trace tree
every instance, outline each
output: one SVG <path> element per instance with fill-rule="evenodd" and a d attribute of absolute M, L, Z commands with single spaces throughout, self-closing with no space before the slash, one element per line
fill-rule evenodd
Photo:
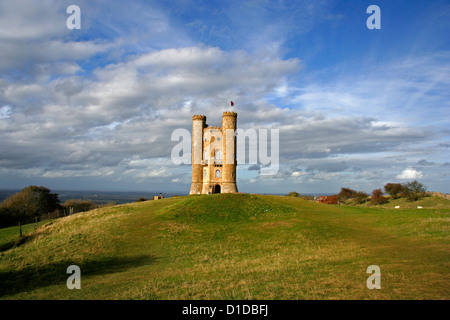
<path fill-rule="evenodd" d="M 42 214 L 47 212 L 51 212 L 55 210 L 60 208 L 60 201 L 58 197 L 58 194 L 50 192 L 50 189 L 40 186 L 42 187 L 33 186 L 29 186 L 21 191 L 30 191 L 34 193 L 37 198 L 38 213 Z"/>
<path fill-rule="evenodd" d="M 20 192 L 13 195 L 5 200 L 5 206 L 10 217 L 19 225 L 19 231 L 22 238 L 22 230 L 21 225 L 31 219 L 31 217 L 36 216 L 39 211 L 38 198 L 34 192 L 30 190 L 24 190 Z"/>
<path fill-rule="evenodd" d="M 352 198 L 356 196 L 355 195 L 358 193 L 356 191 L 349 188 L 345 188 L 343 187 L 338 195 L 337 195 L 340 202 L 342 202 Z"/>
<path fill-rule="evenodd" d="M 351 202 L 355 204 L 361 204 L 367 201 L 368 195 L 365 193 L 361 191 L 356 191 L 349 188 L 341 188 L 341 192 L 337 195 L 338 197 L 339 202 L 344 202 L 351 199 L 353 200 L 349 202 Z"/>
<path fill-rule="evenodd" d="M 49 189 L 44 187 L 30 186 L 11 196 L 3 201 L 2 206 L 6 213 L 9 219 L 18 224 L 21 236 L 22 236 L 21 227 L 22 224 L 33 221 L 35 217 L 40 217 L 43 213 L 51 212 L 60 207 L 60 202 L 57 194 L 50 193 Z"/>
<path fill-rule="evenodd" d="M 405 190 L 405 186 L 399 183 L 389 183 L 384 186 L 384 188 L 385 192 L 390 195 L 393 199 L 398 199 L 403 194 Z"/>
<path fill-rule="evenodd" d="M 2 228 L 10 226 L 15 223 L 12 221 L 11 216 L 7 207 L 2 203 L 1 205 L 0 203 L 0 228 Z"/>
<path fill-rule="evenodd" d="M 405 196 L 411 201 L 416 201 L 425 196 L 426 192 L 426 187 L 421 183 L 416 180 L 414 180 L 414 181 L 406 183 L 404 186 L 404 196 Z"/>
<path fill-rule="evenodd" d="M 376 205 L 383 204 L 387 202 L 387 200 L 383 195 L 383 193 L 381 189 L 376 189 L 372 191 L 371 203 Z"/>
<path fill-rule="evenodd" d="M 293 192 L 289 192 L 286 196 L 299 197 L 300 195 L 300 194 L 294 191 Z"/>

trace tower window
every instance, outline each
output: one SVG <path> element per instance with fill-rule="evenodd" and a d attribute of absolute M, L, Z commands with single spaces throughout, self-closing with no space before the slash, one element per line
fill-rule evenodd
<path fill-rule="evenodd" d="M 207 171 L 205 168 L 204 173 L 204 179 L 208 178 L 207 177 Z"/>
<path fill-rule="evenodd" d="M 215 150 L 215 158 L 216 160 L 220 160 L 222 159 L 221 150 Z"/>
<path fill-rule="evenodd" d="M 221 176 L 220 170 L 216 170 L 215 176 L 218 178 Z"/>

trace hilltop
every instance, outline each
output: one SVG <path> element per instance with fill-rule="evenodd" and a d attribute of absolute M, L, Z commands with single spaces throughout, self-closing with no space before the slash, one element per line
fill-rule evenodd
<path fill-rule="evenodd" d="M 241 194 L 216 194 L 212 195 L 177 197 L 101 208 L 45 223 L 35 231 L 28 227 L 28 237 L 12 248 L 1 244 L 0 263 L 0 299 L 450 299 L 450 210 L 448 206 L 429 209 L 394 209 L 325 205 L 293 197 Z M 66 268 L 74 264 L 81 268 L 81 290 L 68 290 Z M 378 265 L 381 270 L 381 290 L 368 290 L 366 268 L 371 265 Z M 12 232 L 10 228 L 0 230 L 0 241 Z"/>

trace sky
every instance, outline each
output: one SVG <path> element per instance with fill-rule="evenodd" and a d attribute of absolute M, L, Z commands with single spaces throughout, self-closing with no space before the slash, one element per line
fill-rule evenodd
<path fill-rule="evenodd" d="M 170 139 L 175 129 L 192 130 L 192 115 L 205 114 L 209 125 L 220 126 L 222 113 L 230 109 L 230 101 L 234 102 L 238 129 L 279 129 L 279 171 L 271 175 L 261 175 L 262 164 L 246 163 L 238 165 L 237 184 L 240 192 L 281 194 L 296 191 L 304 194 L 337 193 L 343 186 L 370 193 L 390 182 L 405 183 L 417 179 L 429 190 L 450 193 L 450 4 L 447 0 L 423 1 L 372 0 L 250 1 L 152 1 L 0 0 L 0 189 L 20 189 L 30 185 L 42 185 L 54 190 L 154 191 L 189 193 L 191 179 L 191 165 L 173 163 L 170 152 L 179 143 Z M 380 29 L 369 29 L 366 23 L 373 13 L 366 13 L 370 4 L 380 7 Z M 66 10 L 71 4 L 80 7 L 80 29 L 68 29 L 67 22 L 73 13 Z"/>

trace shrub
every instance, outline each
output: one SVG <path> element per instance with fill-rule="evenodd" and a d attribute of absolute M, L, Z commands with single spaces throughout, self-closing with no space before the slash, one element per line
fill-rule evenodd
<path fill-rule="evenodd" d="M 393 199 L 397 199 L 400 198 L 405 191 L 405 186 L 399 183 L 389 183 L 384 186 L 384 188 L 385 192 L 390 195 Z"/>
<path fill-rule="evenodd" d="M 343 203 L 354 204 L 361 204 L 367 201 L 368 199 L 368 194 L 364 192 L 360 191 L 356 191 L 349 188 L 341 188 L 341 192 L 337 195 L 338 197 L 339 202 Z"/>
<path fill-rule="evenodd" d="M 361 192 L 357 192 L 353 198 L 353 201 L 357 203 L 357 204 L 361 204 L 367 202 L 368 200 L 368 194 L 360 191 Z"/>
<path fill-rule="evenodd" d="M 384 197 L 381 189 L 376 189 L 372 191 L 371 203 L 376 205 L 383 204 L 387 202 L 387 199 Z"/>
<path fill-rule="evenodd" d="M 301 195 L 299 193 L 295 192 L 290 192 L 285 196 L 299 197 Z"/>
<path fill-rule="evenodd" d="M 340 202 L 344 202 L 349 199 L 354 198 L 357 193 L 356 191 L 349 188 L 341 188 L 341 190 L 339 194 L 337 195 Z"/>
<path fill-rule="evenodd" d="M 62 206 L 63 206 L 65 210 L 69 211 L 71 207 L 72 208 L 73 208 L 74 213 L 78 212 L 82 212 L 92 210 L 98 207 L 94 202 L 87 200 L 81 200 L 71 199 L 66 201 L 65 201 Z"/>
<path fill-rule="evenodd" d="M 426 194 L 426 187 L 421 183 L 416 180 L 414 180 L 414 181 L 406 183 L 404 186 L 403 196 L 405 196 L 408 200 L 412 201 L 416 201 L 425 196 Z"/>

